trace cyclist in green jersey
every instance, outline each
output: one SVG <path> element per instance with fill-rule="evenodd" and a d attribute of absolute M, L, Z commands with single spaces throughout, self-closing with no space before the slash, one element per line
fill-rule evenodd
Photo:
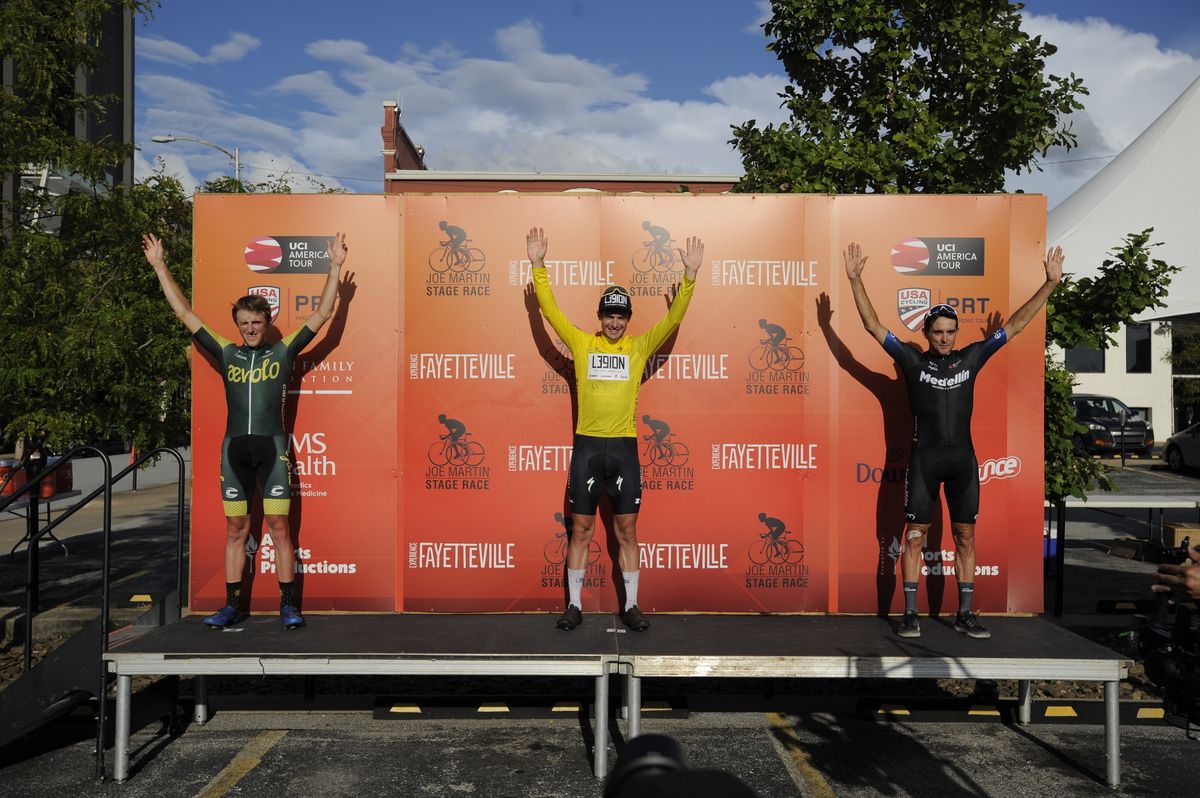
<path fill-rule="evenodd" d="M 263 505 L 264 522 L 274 542 L 281 597 L 280 614 L 285 630 L 304 625 L 294 597 L 295 549 L 290 532 L 288 515 L 291 491 L 287 435 L 283 422 L 283 407 L 295 357 L 306 347 L 333 313 L 341 269 L 348 251 L 344 235 L 339 232 L 327 247 L 329 269 L 319 305 L 302 326 L 274 344 L 265 339 L 272 315 L 269 303 L 262 296 L 244 296 L 232 306 L 232 316 L 243 342 L 239 345 L 222 337 L 198 317 L 169 271 L 161 241 L 150 233 L 143 237 L 143 252 L 155 271 L 167 301 L 177 317 L 193 335 L 197 344 L 215 357 L 225 385 L 228 414 L 221 458 L 221 488 L 226 524 L 224 560 L 226 583 L 226 606 L 202 621 L 208 627 L 222 629 L 241 620 L 241 585 L 245 564 L 245 548 L 250 529 L 249 501 L 257 484 Z"/>

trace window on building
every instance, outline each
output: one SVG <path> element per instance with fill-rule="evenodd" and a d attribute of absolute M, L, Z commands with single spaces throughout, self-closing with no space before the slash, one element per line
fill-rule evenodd
<path fill-rule="evenodd" d="M 1126 324 L 1126 367 L 1127 373 L 1151 373 L 1151 332 L 1149 323 Z"/>
<path fill-rule="evenodd" d="M 1104 351 L 1086 346 L 1081 346 L 1066 350 L 1065 357 L 1066 368 L 1073 373 L 1103 373 L 1105 370 Z"/>

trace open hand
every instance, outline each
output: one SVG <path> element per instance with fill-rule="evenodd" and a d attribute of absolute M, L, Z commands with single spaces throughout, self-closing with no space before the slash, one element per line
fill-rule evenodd
<path fill-rule="evenodd" d="M 530 229 L 527 235 L 527 251 L 528 257 L 532 264 L 537 265 L 543 263 L 547 252 L 548 240 L 541 228 L 535 227 Z"/>
<path fill-rule="evenodd" d="M 853 280 L 859 277 L 864 269 L 868 259 L 868 256 L 863 256 L 861 246 L 855 242 L 851 242 L 847 247 L 843 254 L 843 258 L 846 271 L 848 278 Z"/>

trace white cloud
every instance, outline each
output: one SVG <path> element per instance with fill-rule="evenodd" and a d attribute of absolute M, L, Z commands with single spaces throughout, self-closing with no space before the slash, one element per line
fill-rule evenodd
<path fill-rule="evenodd" d="M 262 43 L 254 36 L 240 32 L 232 32 L 226 41 L 212 46 L 207 55 L 201 55 L 185 45 L 161 37 L 145 36 L 136 37 L 137 55 L 150 60 L 181 65 L 213 64 L 239 61 Z"/>
<path fill-rule="evenodd" d="M 1082 98 L 1085 109 L 1070 116 L 1080 146 L 1072 150 L 1052 149 L 1045 158 L 1044 172 L 1009 177 L 1007 188 L 1047 194 L 1051 208 L 1064 199 L 1108 163 L 1111 157 L 1127 146 L 1167 108 L 1200 73 L 1200 59 L 1181 51 L 1164 48 L 1153 35 L 1131 31 L 1100 18 L 1070 21 L 1051 16 L 1026 15 L 1022 29 L 1058 46 L 1058 52 L 1047 61 L 1047 72 L 1058 75 L 1072 73 L 1083 79 L 1091 94 Z"/>
<path fill-rule="evenodd" d="M 390 61 L 376 56 L 361 42 L 321 40 L 306 46 L 306 52 L 325 67 L 319 71 L 283 78 L 271 90 L 294 93 L 309 102 L 313 109 L 301 114 L 296 154 L 319 171 L 345 175 L 382 175 L 376 120 L 382 117 L 381 101 L 399 98 L 409 136 L 428 149 L 427 162 L 434 168 L 463 170 L 609 172 L 648 171 L 740 173 L 740 160 L 727 143 L 731 126 L 755 117 L 763 123 L 782 119 L 777 95 L 783 84 L 779 77 L 750 75 L 725 78 L 703 89 L 712 100 L 682 102 L 649 99 L 647 78 L 568 54 L 547 52 L 539 26 L 523 21 L 498 31 L 495 38 L 501 59 L 461 58 L 444 44 L 435 57 L 403 47 L 401 59 Z"/>

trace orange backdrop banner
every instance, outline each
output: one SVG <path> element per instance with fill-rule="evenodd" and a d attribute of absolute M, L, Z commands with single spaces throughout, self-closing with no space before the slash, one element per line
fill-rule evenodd
<path fill-rule="evenodd" d="M 960 346 L 974 342 L 1041 285 L 1046 202 L 1038 196 L 901 197 L 594 195 L 255 196 L 199 195 L 196 207 L 195 308 L 223 336 L 234 338 L 229 305 L 247 291 L 277 297 L 281 333 L 303 323 L 321 290 L 324 242 L 338 230 L 347 233 L 353 282 L 343 291 L 336 317 L 301 358 L 288 412 L 296 468 L 293 522 L 302 556 L 304 608 L 433 611 L 551 611 L 561 608 L 569 511 L 565 491 L 576 407 L 570 353 L 542 318 L 531 290 L 524 234 L 533 225 L 547 230 L 549 281 L 567 318 L 590 332 L 602 288 L 624 284 L 635 298 L 631 333 L 643 332 L 662 316 L 683 269 L 677 249 L 693 234 L 707 245 L 693 300 L 680 329 L 647 365 L 637 411 L 644 495 L 638 528 L 642 551 L 639 602 L 646 611 L 872 612 L 902 607 L 896 563 L 903 524 L 903 484 L 912 427 L 906 391 L 891 360 L 862 327 L 839 254 L 853 240 L 870 256 L 864 280 L 881 321 L 901 339 L 920 343 L 919 319 L 932 304 L 951 303 L 960 313 Z M 1042 422 L 1041 389 L 1045 332 L 1041 316 L 991 360 L 977 381 L 973 433 L 981 474 L 976 606 L 986 612 L 1039 612 L 1042 604 Z M 220 379 L 204 356 L 194 357 L 192 607 L 216 608 L 224 599 L 221 563 L 224 529 L 216 476 L 224 413 Z M 944 511 L 931 531 L 921 606 L 954 608 L 953 545 Z M 584 611 L 615 610 L 615 540 L 604 504 L 584 590 Z M 272 547 L 268 538 L 255 555 L 255 608 L 274 606 Z"/>

